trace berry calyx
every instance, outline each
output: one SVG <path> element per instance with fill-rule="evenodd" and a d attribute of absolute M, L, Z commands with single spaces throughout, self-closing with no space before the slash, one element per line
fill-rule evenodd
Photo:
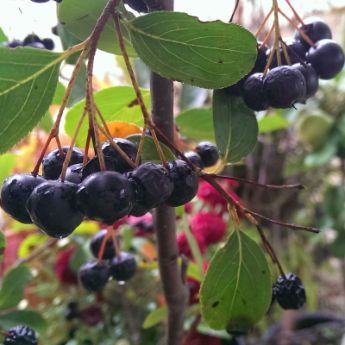
<path fill-rule="evenodd" d="M 93 262 L 88 262 L 82 266 L 79 270 L 79 279 L 81 284 L 86 290 L 95 292 L 100 290 L 104 288 L 109 279 L 109 267 L 106 263 L 102 262 L 92 261 Z"/>
<path fill-rule="evenodd" d="M 60 154 L 60 150 L 56 149 L 47 154 L 43 159 L 42 163 L 43 169 L 43 177 L 47 179 L 55 180 L 59 178 L 60 174 L 61 174 L 62 168 L 66 154 L 70 148 L 68 146 L 62 147 L 63 155 Z M 68 166 L 75 164 L 83 162 L 84 153 L 78 148 L 74 147 L 72 153 L 70 161 Z"/>
<path fill-rule="evenodd" d="M 104 230 L 100 230 L 97 234 L 92 237 L 90 244 L 90 248 L 91 252 L 95 258 L 98 258 L 104 239 L 107 234 L 107 230 L 103 229 Z M 116 254 L 116 253 L 113 241 L 111 237 L 106 240 L 103 255 L 101 258 L 103 260 L 109 260 L 113 258 Z"/>
<path fill-rule="evenodd" d="M 212 166 L 216 164 L 219 158 L 219 153 L 217 147 L 212 143 L 208 141 L 202 141 L 196 146 L 195 150 L 199 155 L 200 156 L 204 166 L 208 167 Z"/>
<path fill-rule="evenodd" d="M 26 206 L 32 220 L 41 230 L 49 236 L 57 238 L 62 238 L 70 235 L 77 226 L 82 222 L 84 215 L 76 208 L 76 193 L 78 186 L 68 182 L 63 183 L 59 181 L 48 181 L 41 184 L 33 190 L 27 202 Z"/>
<path fill-rule="evenodd" d="M 68 167 L 66 171 L 65 180 L 72 183 L 76 184 L 80 184 L 82 182 L 82 178 L 83 164 L 81 163 L 77 164 L 74 164 Z"/>
<path fill-rule="evenodd" d="M 314 68 L 318 74 L 321 79 L 332 79 L 341 71 L 344 66 L 345 58 L 344 52 L 341 46 L 334 41 L 329 39 L 323 39 L 317 42 L 316 42 L 315 46 L 311 47 L 306 55 L 307 62 L 311 64 Z"/>
<path fill-rule="evenodd" d="M 4 182 L 1 191 L 0 204 L 3 210 L 9 214 L 15 219 L 23 223 L 27 224 L 32 223 L 30 216 L 25 207 L 28 199 L 35 188 L 46 181 L 45 179 L 39 176 L 34 176 L 30 174 L 17 174 L 7 178 Z"/>
<path fill-rule="evenodd" d="M 244 83 L 243 88 L 243 98 L 247 106 L 252 109 L 256 111 L 261 111 L 267 109 L 269 105 L 264 90 L 264 85 L 263 81 L 264 77 L 262 73 L 256 73 L 249 76 Z"/>
<path fill-rule="evenodd" d="M 136 261 L 134 256 L 132 254 L 124 252 L 121 252 L 120 255 L 113 258 L 110 264 L 110 273 L 112 277 L 116 280 L 120 282 L 124 281 L 128 281 L 131 277 L 132 278 L 136 271 L 137 267 Z"/>
<path fill-rule="evenodd" d="M 170 206 L 175 207 L 182 205 L 188 202 L 193 199 L 197 192 L 198 188 L 198 178 L 195 172 L 191 169 L 187 163 L 182 160 L 175 160 L 168 163 L 168 169 L 170 177 L 174 184 L 174 188 L 172 193 L 167 200 L 166 204 Z"/>
<path fill-rule="evenodd" d="M 35 331 L 31 328 L 27 326 L 17 325 L 19 326 L 12 327 L 9 331 L 9 335 L 5 337 L 4 341 L 4 345 L 36 345 L 39 343 L 38 342 Z"/>
<path fill-rule="evenodd" d="M 126 177 L 114 171 L 102 171 L 90 175 L 80 184 L 77 193 L 77 201 L 80 208 L 88 218 L 100 221 L 110 225 L 130 212 L 133 204 L 133 191 L 131 185 Z"/>
<path fill-rule="evenodd" d="M 280 306 L 284 309 L 298 309 L 304 305 L 306 301 L 306 295 L 304 286 L 302 282 L 299 277 L 292 273 L 288 273 L 285 277 L 280 275 L 279 277 L 273 286 L 272 292 L 273 296 L 273 299 L 276 299 Z"/>

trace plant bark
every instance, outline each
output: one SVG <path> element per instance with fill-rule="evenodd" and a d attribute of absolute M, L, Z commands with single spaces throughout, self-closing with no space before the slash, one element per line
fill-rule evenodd
<path fill-rule="evenodd" d="M 178 249 L 176 239 L 176 217 L 174 208 L 166 206 L 161 206 L 156 209 L 154 222 L 155 226 L 158 250 L 158 257 L 159 267 L 162 285 L 168 310 L 168 318 L 165 345 L 181 345 L 183 341 L 183 331 L 184 311 L 186 303 L 187 295 L 180 268 L 178 264 Z M 157 127 L 173 142 L 174 138 L 173 97 L 173 82 L 153 73 L 151 75 L 151 91 L 153 120 Z M 160 2 L 160 9 L 173 10 L 173 0 L 164 0 Z"/>

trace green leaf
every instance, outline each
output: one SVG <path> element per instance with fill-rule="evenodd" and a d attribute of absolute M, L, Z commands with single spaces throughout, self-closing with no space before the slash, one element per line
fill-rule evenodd
<path fill-rule="evenodd" d="M 61 54 L 52 53 L 43 49 L 23 48 L 10 49 L 6 48 L 0 48 L 0 107 L 1 111 L 0 124 L 0 135 L 1 139 L 0 148 L 0 152 L 4 152 L 23 138 L 39 121 L 47 111 L 54 94 L 58 79 L 59 65 L 62 59 Z"/>
<path fill-rule="evenodd" d="M 45 131 L 45 132 L 49 133 L 53 125 L 53 119 L 51 114 L 48 110 L 46 113 L 40 121 L 37 126 L 38 127 Z"/>
<path fill-rule="evenodd" d="M 69 266 L 72 271 L 76 273 L 78 273 L 79 269 L 89 258 L 88 254 L 83 247 L 84 246 L 79 246 L 76 251 L 72 254 L 71 260 L 69 262 Z"/>
<path fill-rule="evenodd" d="M 47 236 L 44 235 L 40 233 L 35 233 L 25 237 L 25 238 L 21 243 L 18 250 L 18 257 L 22 259 L 28 257 L 34 248 L 40 245 L 43 245 L 47 240 Z"/>
<path fill-rule="evenodd" d="M 141 110 L 139 106 L 136 102 L 136 96 L 132 87 L 126 86 L 119 86 L 117 87 L 113 87 L 102 90 L 94 94 L 95 101 L 106 121 L 124 121 L 133 123 L 140 126 L 143 125 L 143 120 Z M 85 100 L 83 100 L 73 106 L 68 112 L 66 116 L 65 127 L 65 132 L 71 137 L 73 134 L 85 105 Z M 77 145 L 84 146 L 86 139 L 88 127 L 87 121 L 85 120 L 80 130 L 77 140 Z M 150 108 L 150 95 L 148 90 L 142 90 L 144 101 L 147 107 Z"/>
<path fill-rule="evenodd" d="M 30 310 L 17 310 L 15 311 L 11 311 L 0 315 L 0 324 L 1 328 L 5 329 L 9 329 L 17 325 L 25 325 L 30 327 L 42 334 L 46 333 L 48 325 L 45 319 L 38 313 L 34 311 Z"/>
<path fill-rule="evenodd" d="M 16 154 L 11 153 L 7 153 L 0 156 L 0 184 L 2 184 L 5 179 L 9 176 L 16 164 L 17 157 Z"/>
<path fill-rule="evenodd" d="M 65 94 L 65 89 L 64 85 L 60 82 L 58 82 L 57 85 L 53 99 L 51 103 L 56 105 L 60 105 L 62 102 L 63 98 Z"/>
<path fill-rule="evenodd" d="M 141 156 L 142 162 L 143 163 L 148 162 L 152 162 L 161 163 L 161 161 L 156 148 L 155 144 L 151 136 L 145 136 L 144 141 L 144 143 Z M 161 143 L 160 144 L 166 159 L 169 161 L 170 160 L 174 160 L 175 158 L 174 154 L 172 152 L 165 144 Z M 141 135 L 132 135 L 127 137 L 127 139 L 131 141 L 138 146 L 138 145 L 140 141 Z"/>
<path fill-rule="evenodd" d="M 259 120 L 258 124 L 259 128 L 259 133 L 262 134 L 268 133 L 279 130 L 284 129 L 286 129 L 289 125 L 289 124 L 288 120 L 281 116 L 276 114 L 271 116 L 266 116 Z"/>
<path fill-rule="evenodd" d="M 0 232 L 0 263 L 2 262 L 3 258 L 4 251 L 6 246 L 6 238 L 3 232 Z"/>
<path fill-rule="evenodd" d="M 154 310 L 150 313 L 148 314 L 143 323 L 143 329 L 147 329 L 157 325 L 158 324 L 166 320 L 167 318 L 168 311 L 166 307 L 161 307 Z"/>
<path fill-rule="evenodd" d="M 97 21 L 108 1 L 106 0 L 63 0 L 58 6 L 58 18 L 60 23 L 67 32 L 75 38 L 81 41 L 85 40 L 91 33 L 95 26 Z M 112 17 L 110 17 L 102 32 L 98 44 L 98 48 L 107 52 L 118 54 L 121 52 L 117 42 L 117 38 Z M 131 44 L 128 31 L 127 31 L 126 27 L 122 26 L 122 31 L 129 56 L 136 56 L 136 53 Z"/>
<path fill-rule="evenodd" d="M 8 41 L 8 38 L 7 37 L 1 28 L 0 29 L 0 43 L 7 41 Z"/>
<path fill-rule="evenodd" d="M 258 125 L 255 113 L 246 106 L 241 98 L 231 96 L 222 90 L 215 90 L 213 97 L 213 117 L 215 132 L 216 142 L 224 162 L 232 163 L 236 163 L 252 151 L 257 141 L 258 131 Z"/>
<path fill-rule="evenodd" d="M 124 22 L 130 31 L 133 45 L 141 59 L 155 72 L 167 78 L 206 88 L 222 88 L 233 84 L 250 72 L 256 60 L 257 48 L 256 40 L 252 34 L 241 26 L 218 21 L 212 22 L 201 22 L 198 18 L 190 16 L 184 13 L 159 11 Z"/>
<path fill-rule="evenodd" d="M 28 283 L 33 279 L 32 275 L 29 269 L 25 266 L 19 266 L 7 272 L 4 278 L 0 292 L 0 309 L 6 309 L 14 307 L 23 299 L 23 293 L 24 289 Z"/>
<path fill-rule="evenodd" d="M 87 71 L 85 63 L 82 63 L 71 92 L 71 94 L 68 101 L 68 107 L 72 107 L 75 104 L 80 101 L 85 97 L 86 89 Z"/>
<path fill-rule="evenodd" d="M 201 287 L 201 305 L 203 317 L 210 327 L 214 329 L 227 329 L 228 332 L 246 332 L 266 314 L 271 302 L 271 280 L 269 267 L 265 257 L 260 247 L 249 237 L 241 231 L 235 231 L 230 236 L 225 246 L 217 251 L 210 264 L 204 281 Z"/>
<path fill-rule="evenodd" d="M 214 131 L 214 127 L 213 123 L 212 110 L 207 108 L 196 108 L 187 110 L 179 114 L 176 119 L 176 123 L 179 127 L 182 134 L 195 141 L 209 140 L 215 142 Z"/>

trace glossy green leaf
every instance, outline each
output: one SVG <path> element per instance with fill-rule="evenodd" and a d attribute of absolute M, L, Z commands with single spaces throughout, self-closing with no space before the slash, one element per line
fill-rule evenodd
<path fill-rule="evenodd" d="M 16 154 L 12 153 L 5 153 L 7 154 L 0 155 L 0 185 L 2 185 L 3 181 L 9 176 L 16 164 L 17 158 Z"/>
<path fill-rule="evenodd" d="M 6 244 L 6 238 L 3 232 L 0 232 L 0 263 L 2 262 L 3 258 L 3 256 Z"/>
<path fill-rule="evenodd" d="M 108 1 L 106 0 L 63 0 L 58 6 L 58 11 L 57 11 L 59 22 L 68 33 L 81 41 L 85 40 L 91 33 L 95 26 L 97 21 Z M 120 53 L 120 49 L 117 43 L 117 38 L 112 17 L 110 17 L 100 37 L 98 48 L 107 52 L 118 54 Z M 130 56 L 136 56 L 135 50 L 132 47 L 126 27 L 122 26 L 122 30 L 125 40 L 127 51 Z"/>
<path fill-rule="evenodd" d="M 289 125 L 289 124 L 288 120 L 283 117 L 279 115 L 273 115 L 271 116 L 266 116 L 259 120 L 258 124 L 259 128 L 259 133 L 262 134 L 268 133 L 279 130 L 286 129 Z"/>
<path fill-rule="evenodd" d="M 86 89 L 87 71 L 85 63 L 82 63 L 81 65 L 74 84 L 68 102 L 68 107 L 72 107 L 75 104 L 80 101 L 85 97 Z"/>
<path fill-rule="evenodd" d="M 266 314 L 271 302 L 271 280 L 269 267 L 263 252 L 256 242 L 241 231 L 236 231 L 232 233 L 224 247 L 220 248 L 212 259 L 204 281 L 201 287 L 200 298 L 203 317 L 210 327 L 214 329 L 226 329 L 230 332 L 246 332 Z"/>
<path fill-rule="evenodd" d="M 65 94 L 65 89 L 64 85 L 60 82 L 58 82 L 57 85 L 54 96 L 52 102 L 52 104 L 59 105 L 62 103 L 63 98 Z"/>
<path fill-rule="evenodd" d="M 0 292 L 0 309 L 6 309 L 14 307 L 23 299 L 23 293 L 24 289 L 28 283 L 33 279 L 32 275 L 29 269 L 25 266 L 19 266 L 7 272 L 3 280 L 2 285 Z"/>
<path fill-rule="evenodd" d="M 142 327 L 144 328 L 142 329 L 147 329 L 157 325 L 158 324 L 165 321 L 167 318 L 168 311 L 166 307 L 161 307 L 154 310 L 150 313 L 149 313 L 145 319 Z"/>
<path fill-rule="evenodd" d="M 41 128 L 43 130 L 48 133 L 49 133 L 53 125 L 53 119 L 51 114 L 48 110 L 46 113 L 37 125 L 37 127 Z"/>
<path fill-rule="evenodd" d="M 8 38 L 7 37 L 1 28 L 0 29 L 0 43 L 7 41 L 8 41 Z"/>
<path fill-rule="evenodd" d="M 161 163 L 161 161 L 156 148 L 155 144 L 151 136 L 145 136 L 144 141 L 144 143 L 141 156 L 142 163 L 148 162 L 152 162 Z M 166 159 L 169 161 L 170 160 L 174 160 L 175 158 L 174 154 L 172 152 L 167 146 L 162 143 L 160 143 L 162 149 Z M 132 135 L 128 137 L 126 138 L 137 145 L 138 145 L 140 141 L 141 135 Z"/>
<path fill-rule="evenodd" d="M 0 315 L 0 324 L 1 328 L 5 329 L 9 329 L 17 325 L 25 325 L 30 327 L 41 334 L 47 333 L 48 324 L 44 318 L 38 313 L 34 311 L 30 310 L 17 310 L 15 311 L 10 311 Z"/>
<path fill-rule="evenodd" d="M 222 90 L 215 90 L 213 97 L 213 117 L 215 132 L 216 142 L 224 162 L 233 163 L 237 162 L 240 160 L 252 151 L 257 141 L 258 131 L 258 125 L 255 113 L 246 106 L 241 98 L 231 96 Z"/>
<path fill-rule="evenodd" d="M 210 22 L 202 22 L 197 18 L 184 13 L 160 11 L 141 16 L 131 21 L 124 22 L 130 31 L 133 45 L 141 59 L 155 72 L 167 78 L 206 88 L 222 88 L 233 84 L 251 71 L 256 59 L 256 40 L 252 34 L 241 26 L 218 21 Z"/>
<path fill-rule="evenodd" d="M 23 138 L 39 121 L 47 111 L 55 92 L 58 79 L 59 65 L 61 61 L 61 55 L 47 51 L 43 49 L 23 48 L 10 49 L 6 48 L 0 48 L 0 107 L 1 111 L 0 124 L 0 152 L 4 152 Z"/>
<path fill-rule="evenodd" d="M 136 97 L 133 88 L 128 86 L 119 86 L 105 89 L 95 93 L 94 95 L 95 101 L 106 121 L 124 121 L 133 123 L 142 126 L 143 122 L 141 110 L 139 106 L 136 102 Z M 65 126 L 65 130 L 68 135 L 72 136 L 76 127 L 85 105 L 85 100 L 83 100 L 74 105 L 68 112 L 66 116 Z M 77 141 L 77 145 L 82 146 L 85 144 L 88 126 L 87 120 L 85 120 L 81 128 Z M 148 90 L 142 90 L 144 101 L 147 107 L 150 108 L 150 95 Z"/>
<path fill-rule="evenodd" d="M 212 114 L 212 110 L 207 108 L 196 108 L 187 110 L 179 114 L 176 119 L 176 123 L 178 126 L 181 133 L 185 136 L 195 141 L 209 140 L 215 142 L 214 127 Z"/>

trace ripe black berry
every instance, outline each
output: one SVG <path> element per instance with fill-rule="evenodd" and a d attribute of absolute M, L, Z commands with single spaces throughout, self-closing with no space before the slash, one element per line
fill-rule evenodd
<path fill-rule="evenodd" d="M 321 79 L 331 79 L 335 77 L 343 68 L 345 59 L 344 52 L 341 46 L 334 41 L 329 39 L 324 39 L 317 42 L 314 46 L 310 48 L 306 56 L 307 62 L 311 63 Z"/>
<path fill-rule="evenodd" d="M 61 173 L 64 160 L 69 147 L 66 146 L 62 148 L 64 154 L 60 156 L 60 150 L 58 149 L 52 151 L 44 157 L 42 162 L 43 168 L 43 178 L 54 180 L 58 179 Z M 71 159 L 68 165 L 71 165 L 83 162 L 83 158 L 84 154 L 80 149 L 75 147 L 72 152 Z"/>
<path fill-rule="evenodd" d="M 59 238 L 65 237 L 72 233 L 75 228 L 82 222 L 84 216 L 76 207 L 75 198 L 78 187 L 77 185 L 67 182 L 63 183 L 59 181 L 47 181 L 34 189 L 29 198 L 26 206 L 32 220 L 43 232 L 52 237 Z"/>
<path fill-rule="evenodd" d="M 17 325 L 19 326 L 12 327 L 9 331 L 9 335 L 5 337 L 4 341 L 4 345 L 37 345 L 38 341 L 34 330 L 27 326 Z"/>
<path fill-rule="evenodd" d="M 187 158 L 196 166 L 202 169 L 204 167 L 203 163 L 199 154 L 193 151 L 189 151 L 184 154 L 186 158 Z"/>
<path fill-rule="evenodd" d="M 296 101 L 306 96 L 306 82 L 304 77 L 302 73 L 295 69 L 290 66 L 280 66 L 275 68 L 274 68 L 268 72 L 264 80 L 264 91 L 266 95 L 269 105 L 278 108 L 287 108 L 293 106 Z"/>
<path fill-rule="evenodd" d="M 39 3 L 44 3 L 50 1 L 48 0 L 31 0 L 32 2 Z"/>
<path fill-rule="evenodd" d="M 77 193 L 77 200 L 80 208 L 88 218 L 101 221 L 108 224 L 113 224 L 115 221 L 128 214 L 132 208 L 133 204 L 133 191 L 131 185 L 126 177 L 116 172 L 110 171 L 105 171 L 92 174 L 81 183 Z"/>
<path fill-rule="evenodd" d="M 302 73 L 305 79 L 306 83 L 306 92 L 305 97 L 299 100 L 300 102 L 304 102 L 310 97 L 314 95 L 317 91 L 319 87 L 319 79 L 317 74 L 314 68 L 309 64 L 305 64 L 297 63 L 291 67 L 296 69 Z"/>
<path fill-rule="evenodd" d="M 112 158 L 114 161 L 114 170 L 120 173 L 124 173 L 129 171 L 133 169 L 131 165 L 129 165 L 123 157 L 113 148 L 109 142 L 103 143 L 102 149 L 104 156 Z M 127 155 L 134 163 L 136 158 L 137 149 L 136 145 L 130 141 L 126 139 L 120 138 L 114 138 L 113 140 Z"/>
<path fill-rule="evenodd" d="M 129 214 L 130 215 L 137 217 L 143 216 L 144 215 L 150 211 L 151 210 L 143 205 L 139 204 L 135 201 L 133 205 L 133 207 Z M 133 181 L 132 183 L 136 186 L 136 185 Z M 135 192 L 136 194 L 138 193 L 136 192 Z M 136 189 L 135 187 L 134 189 Z"/>
<path fill-rule="evenodd" d="M 298 309 L 304 305 L 306 301 L 305 289 L 303 284 L 299 277 L 292 273 L 287 273 L 286 277 L 280 276 L 279 277 L 273 286 L 272 295 L 273 293 L 273 298 L 277 300 L 280 306 L 284 309 Z"/>
<path fill-rule="evenodd" d="M 128 176 L 132 184 L 136 194 L 136 203 L 141 210 L 147 210 L 156 207 L 166 201 L 172 193 L 174 186 L 167 170 L 160 164 L 148 162 L 141 165 L 128 174 Z"/>
<path fill-rule="evenodd" d="M 24 46 L 34 43 L 41 43 L 41 39 L 35 34 L 30 34 L 24 38 L 23 43 Z"/>
<path fill-rule="evenodd" d="M 102 262 L 92 261 L 93 262 L 88 262 L 82 266 L 79 270 L 79 279 L 81 284 L 86 290 L 91 291 L 99 291 L 105 286 L 109 279 L 109 267 L 106 263 Z"/>
<path fill-rule="evenodd" d="M 300 25 L 299 27 L 311 40 L 314 43 L 322 39 L 331 39 L 332 37 L 332 33 L 330 28 L 322 19 L 314 17 L 309 17 L 311 18 L 306 18 L 304 21 L 304 26 Z M 310 45 L 304 40 L 299 31 L 298 30 L 295 34 L 295 39 L 296 39 L 302 42 L 305 46 L 309 47 Z"/>
<path fill-rule="evenodd" d="M 147 13 L 148 11 L 148 9 L 146 3 L 142 0 L 125 0 L 124 2 L 127 4 L 136 11 L 138 12 Z"/>
<path fill-rule="evenodd" d="M 11 215 L 15 219 L 23 223 L 32 223 L 30 216 L 27 211 L 25 207 L 26 203 L 32 192 L 37 186 L 45 182 L 46 180 L 39 176 L 35 177 L 30 174 L 17 174 L 7 178 L 4 182 L 2 187 L 1 192 L 0 204 L 4 211 Z"/>
<path fill-rule="evenodd" d="M 42 40 L 42 43 L 46 49 L 51 50 L 53 50 L 55 46 L 54 42 L 53 40 L 49 38 L 46 38 Z"/>
<path fill-rule="evenodd" d="M 123 252 L 121 252 L 120 255 L 112 259 L 110 266 L 110 273 L 113 278 L 118 281 L 127 281 L 135 274 L 137 266 L 136 261 L 133 255 L 129 253 Z"/>
<path fill-rule="evenodd" d="M 256 111 L 260 111 L 265 110 L 269 107 L 263 88 L 264 88 L 263 79 L 263 73 L 255 73 L 248 77 L 245 82 L 243 88 L 243 98 L 247 106 Z"/>
<path fill-rule="evenodd" d="M 14 48 L 18 47 L 23 46 L 23 42 L 18 40 L 14 40 L 10 42 L 6 42 L 2 43 L 7 47 L 10 48 Z"/>
<path fill-rule="evenodd" d="M 183 205 L 193 199 L 196 194 L 198 187 L 198 178 L 195 172 L 191 169 L 187 163 L 182 160 L 175 160 L 168 163 L 168 169 L 170 177 L 174 184 L 174 188 L 172 193 L 168 199 L 167 198 L 166 204 L 170 206 L 175 207 Z"/>
<path fill-rule="evenodd" d="M 212 165 L 216 164 L 219 158 L 219 155 L 217 147 L 212 143 L 207 141 L 203 141 L 198 144 L 195 149 L 196 153 L 198 153 L 201 158 L 202 161 L 204 166 L 207 167 L 214 166 Z"/>
<path fill-rule="evenodd" d="M 82 180 L 82 176 L 83 164 L 81 163 L 77 163 L 79 164 L 74 164 L 69 166 L 66 171 L 65 180 L 72 183 L 76 184 L 80 184 Z"/>
<path fill-rule="evenodd" d="M 98 156 L 96 156 L 89 160 L 89 161 L 82 170 L 82 180 L 83 180 L 92 174 L 101 171 Z M 106 170 L 111 171 L 115 171 L 116 164 L 115 160 L 111 157 L 104 156 L 104 159 Z"/>
<path fill-rule="evenodd" d="M 99 253 L 104 239 L 107 233 L 107 230 L 102 229 L 104 230 L 100 230 L 97 234 L 92 237 L 90 244 L 90 249 L 92 253 L 95 258 L 98 258 Z M 113 258 L 116 254 L 114 244 L 112 238 L 110 238 L 112 237 L 108 238 L 105 245 L 104 250 L 103 256 L 100 258 L 104 260 L 109 260 Z"/>

